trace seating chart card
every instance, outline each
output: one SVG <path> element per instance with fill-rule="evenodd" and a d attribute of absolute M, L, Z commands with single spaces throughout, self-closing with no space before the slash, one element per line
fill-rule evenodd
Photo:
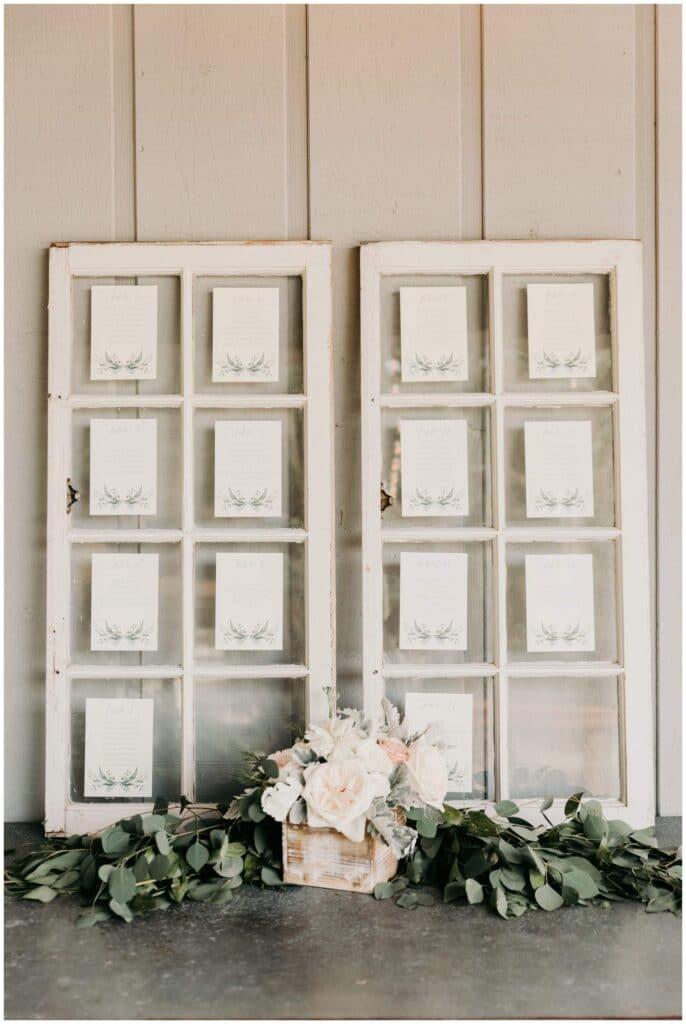
<path fill-rule="evenodd" d="M 212 380 L 218 382 L 247 381 L 258 382 L 279 380 L 279 288 L 243 288 L 223 287 L 213 289 L 213 367 Z"/>
<path fill-rule="evenodd" d="M 593 554 L 526 554 L 525 559 L 527 638 L 527 651 L 532 652 L 591 652 L 595 650 Z"/>
<path fill-rule="evenodd" d="M 282 509 L 282 433 L 280 421 L 228 420 L 215 422 L 215 517 L 280 517 Z"/>
<path fill-rule="evenodd" d="M 91 651 L 156 651 L 158 646 L 158 598 L 159 554 L 92 554 L 91 624 Z"/>
<path fill-rule="evenodd" d="M 589 283 L 577 284 L 528 284 L 527 289 L 528 339 L 529 355 L 529 375 L 530 379 L 549 378 L 592 378 L 596 376 L 595 330 L 593 285 Z"/>
<path fill-rule="evenodd" d="M 407 692 L 405 699 L 406 720 L 411 732 L 429 728 L 428 738 L 445 745 L 442 752 L 448 765 L 451 792 L 468 793 L 472 791 L 473 694 Z"/>
<path fill-rule="evenodd" d="M 526 490 L 527 518 L 593 517 L 594 512 L 592 437 L 592 425 L 590 420 L 578 421 L 529 421 L 524 424 L 525 442 Z"/>
<path fill-rule="evenodd" d="M 399 649 L 426 649 L 463 651 L 467 649 L 467 601 L 468 555 L 464 553 L 400 552 L 400 626 Z"/>
<path fill-rule="evenodd" d="M 157 421 L 153 419 L 91 419 L 90 424 L 90 492 L 89 511 L 92 516 L 153 515 L 157 512 Z"/>
<path fill-rule="evenodd" d="M 154 701 L 150 699 L 87 698 L 85 702 L 85 752 L 84 797 L 137 797 L 144 798 L 152 796 L 153 747 L 153 723 Z"/>
<path fill-rule="evenodd" d="M 250 554 L 218 553 L 216 561 L 216 622 L 215 645 L 218 650 L 279 651 L 283 650 L 283 555 L 279 553 Z"/>
<path fill-rule="evenodd" d="M 157 340 L 157 287 L 148 285 L 135 286 L 92 286 L 91 291 L 91 380 L 142 379 L 152 380 L 156 378 Z"/>
<path fill-rule="evenodd" d="M 468 481 L 467 421 L 463 420 L 402 420 L 400 426 L 401 444 L 402 516 L 466 516 L 469 510 Z"/>
<path fill-rule="evenodd" d="M 468 381 L 468 357 L 467 300 L 465 287 L 406 287 L 400 289 L 401 325 L 401 380 L 405 382 Z"/>

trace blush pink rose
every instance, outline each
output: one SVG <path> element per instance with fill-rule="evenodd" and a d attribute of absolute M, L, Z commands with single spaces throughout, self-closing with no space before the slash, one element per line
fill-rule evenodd
<path fill-rule="evenodd" d="M 408 760 L 409 754 L 408 748 L 399 738 L 387 737 L 379 741 L 379 744 L 392 762 L 396 764 L 404 763 Z"/>

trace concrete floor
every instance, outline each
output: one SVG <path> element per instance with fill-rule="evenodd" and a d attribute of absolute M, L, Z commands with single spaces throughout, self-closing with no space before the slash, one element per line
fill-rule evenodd
<path fill-rule="evenodd" d="M 304 888 L 280 891 L 244 890 L 234 905 L 221 908 L 189 905 L 124 924 L 74 929 L 78 906 L 72 897 L 59 898 L 48 907 L 10 897 L 6 904 L 6 1019 L 287 1018 L 593 1018 L 678 1017 L 681 1012 L 681 922 L 670 914 L 646 915 L 641 905 L 617 905 L 608 910 L 575 908 L 551 914 L 539 912 L 505 923 L 480 907 L 438 905 L 407 912 L 364 896 Z M 9 825 L 5 845 L 23 855 L 40 834 L 38 826 Z M 659 839 L 671 845 L 680 841 L 680 819 L 662 819 Z"/>

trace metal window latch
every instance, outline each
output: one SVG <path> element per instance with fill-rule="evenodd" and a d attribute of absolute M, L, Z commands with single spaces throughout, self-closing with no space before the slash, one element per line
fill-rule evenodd
<path fill-rule="evenodd" d="M 392 505 L 393 501 L 392 497 L 386 492 L 382 483 L 380 486 L 380 510 L 382 514 L 388 507 Z"/>
<path fill-rule="evenodd" d="M 72 486 L 71 479 L 67 477 L 66 484 L 66 511 L 68 515 L 71 511 L 72 507 L 80 498 L 80 492 Z"/>

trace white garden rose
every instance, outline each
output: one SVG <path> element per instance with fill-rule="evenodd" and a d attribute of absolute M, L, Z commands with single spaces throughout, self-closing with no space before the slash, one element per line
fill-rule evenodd
<path fill-rule="evenodd" d="M 291 808 L 301 794 L 303 787 L 296 777 L 288 777 L 282 781 L 278 781 L 273 785 L 266 788 L 262 793 L 261 802 L 262 809 L 267 815 L 280 822 L 284 822 Z"/>
<path fill-rule="evenodd" d="M 441 810 L 448 789 L 449 779 L 447 766 L 438 748 L 419 739 L 410 746 L 406 764 L 408 784 L 417 794 L 422 802 Z"/>
<path fill-rule="evenodd" d="M 311 828 L 327 827 L 337 830 L 353 841 L 359 842 L 364 839 L 366 824 L 366 814 L 375 798 L 386 796 L 389 790 L 388 780 L 379 773 L 369 773 L 354 758 L 309 766 L 305 770 L 305 785 L 303 794 L 307 807 L 307 823 Z"/>
<path fill-rule="evenodd" d="M 276 751 L 269 755 L 268 759 L 275 762 L 279 770 L 279 779 L 283 779 L 293 777 L 301 781 L 302 775 L 303 763 L 298 759 L 295 748 L 289 748 L 284 750 Z"/>

